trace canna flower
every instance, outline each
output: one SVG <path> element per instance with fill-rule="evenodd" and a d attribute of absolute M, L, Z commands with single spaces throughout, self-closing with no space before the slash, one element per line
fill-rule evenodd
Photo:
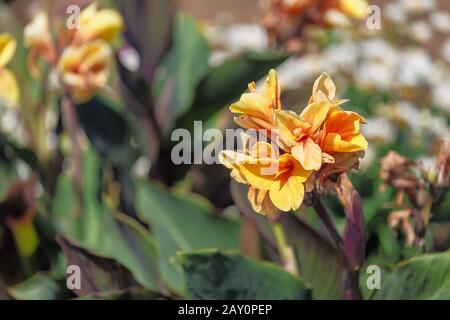
<path fill-rule="evenodd" d="M 232 177 L 238 182 L 250 185 L 248 194 L 248 198 L 254 210 L 257 212 L 270 215 L 278 210 L 285 211 L 295 210 L 299 208 L 303 200 L 304 194 L 304 184 L 311 172 L 304 169 L 298 161 L 291 155 L 287 153 L 279 155 L 277 151 L 271 144 L 264 142 L 257 142 L 249 152 L 244 153 L 225 150 L 220 153 L 220 162 L 232 170 Z"/>
<path fill-rule="evenodd" d="M 75 34 L 74 41 L 77 44 L 100 39 L 109 43 L 112 43 L 115 38 L 123 31 L 124 23 L 120 14 L 115 10 L 106 8 L 98 10 L 98 4 L 95 2 L 83 9 L 80 15 L 80 27 Z"/>
<path fill-rule="evenodd" d="M 239 101 L 230 107 L 231 111 L 241 115 L 235 121 L 245 128 L 260 130 L 267 129 L 276 135 L 270 135 L 271 143 L 259 141 L 249 148 L 249 136 L 240 137 L 244 142 L 243 152 L 225 150 L 221 152 L 219 158 L 222 164 L 231 170 L 231 177 L 238 182 L 249 185 L 248 199 L 255 211 L 269 215 L 279 211 L 288 211 L 298 209 L 302 202 L 305 192 L 327 188 L 335 183 L 338 176 L 352 169 L 357 168 L 367 146 L 367 142 L 360 132 L 360 124 L 366 121 L 356 113 L 342 110 L 340 106 L 348 100 L 335 100 L 336 88 L 331 78 L 325 72 L 315 81 L 310 99 L 307 106 L 299 115 L 290 110 L 281 110 L 280 91 L 275 71 L 271 70 L 261 93 L 257 92 L 254 83 L 248 85 L 251 92 L 242 95 Z"/>
<path fill-rule="evenodd" d="M 25 26 L 24 31 L 24 42 L 26 46 L 30 49 L 29 60 L 29 64 L 32 71 L 36 68 L 35 65 L 35 59 L 40 56 L 49 62 L 53 62 L 56 56 L 56 53 L 53 45 L 52 38 L 50 32 L 48 19 L 47 14 L 43 11 L 39 11 L 28 25 Z"/>
<path fill-rule="evenodd" d="M 98 40 L 93 42 L 88 42 L 80 46 L 70 46 L 65 49 L 58 63 L 58 70 L 61 81 L 66 89 L 77 102 L 82 102 L 88 100 L 101 88 L 105 86 L 109 75 L 109 70 L 112 58 L 110 46 L 104 41 Z"/>
<path fill-rule="evenodd" d="M 15 53 L 17 45 L 16 41 L 9 33 L 4 33 L 0 35 L 0 102 L 5 101 L 9 105 L 14 105 L 18 103 L 19 97 L 19 89 L 16 78 L 12 72 L 5 68 L 7 64 L 11 61 Z"/>
<path fill-rule="evenodd" d="M 330 153 L 337 152 L 356 152 L 367 148 L 367 142 L 360 132 L 360 123 L 364 122 L 363 118 L 353 112 L 343 111 L 339 106 L 348 100 L 334 100 L 335 96 L 336 88 L 334 83 L 328 75 L 324 73 L 315 82 L 309 104 L 300 115 L 290 111 L 285 111 L 281 110 L 276 112 L 277 127 L 279 130 L 279 135 L 282 148 L 291 153 L 302 165 L 307 170 L 318 170 L 322 167 L 322 163 L 331 163 L 335 161 Z"/>
<path fill-rule="evenodd" d="M 248 85 L 250 92 L 242 95 L 239 101 L 231 105 L 230 110 L 234 113 L 239 115 L 235 118 L 235 122 L 244 128 L 257 130 L 262 129 L 272 130 L 275 129 L 275 111 L 281 109 L 280 92 L 280 88 L 276 71 L 271 69 L 266 80 L 265 80 L 262 92 L 258 92 L 254 81 Z"/>

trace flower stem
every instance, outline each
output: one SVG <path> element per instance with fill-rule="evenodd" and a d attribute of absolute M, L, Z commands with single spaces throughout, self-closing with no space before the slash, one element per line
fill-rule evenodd
<path fill-rule="evenodd" d="M 343 244 L 343 241 L 336 228 L 334 223 L 330 217 L 326 209 L 323 205 L 319 197 L 315 195 L 313 203 L 313 207 L 319 217 L 324 225 L 329 237 L 330 237 L 334 244 L 337 248 L 342 248 Z"/>

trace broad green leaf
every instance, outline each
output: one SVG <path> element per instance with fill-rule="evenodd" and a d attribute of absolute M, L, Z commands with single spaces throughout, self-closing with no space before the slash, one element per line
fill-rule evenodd
<path fill-rule="evenodd" d="M 400 299 L 404 300 L 415 299 L 420 300 L 424 299 L 437 300 L 450 300 L 450 252 L 443 252 L 445 253 L 428 254 L 414 257 L 406 261 L 399 264 L 397 268 L 389 275 L 385 281 L 382 281 L 381 290 L 376 293 L 374 299 Z"/>
<path fill-rule="evenodd" d="M 15 299 L 20 300 L 52 300 L 68 298 L 72 296 L 71 292 L 67 289 L 65 281 L 58 281 L 50 276 L 43 273 L 38 273 L 25 281 L 17 285 L 8 288 L 8 294 Z"/>
<path fill-rule="evenodd" d="M 182 295 L 185 290 L 181 270 L 172 260 L 178 250 L 191 250 L 207 248 L 216 248 L 222 250 L 239 249 L 239 235 L 240 225 L 236 222 L 224 218 L 214 214 L 211 205 L 205 201 L 192 194 L 174 195 L 149 182 L 140 180 L 136 182 L 136 198 L 135 202 L 139 217 L 144 221 L 149 223 L 156 239 L 161 258 L 159 262 L 160 271 L 163 279 L 171 289 Z"/>
<path fill-rule="evenodd" d="M 156 76 L 153 88 L 158 101 L 156 105 L 156 119 L 166 131 L 172 127 L 172 122 L 187 111 L 191 105 L 194 99 L 197 86 L 207 72 L 209 68 L 208 64 L 209 52 L 207 41 L 192 18 L 184 14 L 179 14 L 175 17 L 172 35 L 172 39 L 173 45 L 167 57 Z"/>
<path fill-rule="evenodd" d="M 103 156 L 110 156 L 114 161 L 120 154 L 121 148 L 123 153 L 129 152 L 128 147 L 123 145 L 127 138 L 128 130 L 124 117 L 117 111 L 107 104 L 106 99 L 95 98 L 85 103 L 76 106 L 78 120 L 89 139 L 93 147 Z"/>
<path fill-rule="evenodd" d="M 290 243 L 294 248 L 297 254 L 299 262 L 300 273 L 306 285 L 312 289 L 312 294 L 315 299 L 341 299 L 343 294 L 342 289 L 344 270 L 344 260 L 342 255 L 326 240 L 318 233 L 297 217 L 290 215 L 282 215 L 282 223 L 288 239 Z"/>
<path fill-rule="evenodd" d="M 257 261 L 240 255 L 236 253 L 223 253 L 216 250 L 209 250 L 205 251 L 180 253 L 178 257 L 183 268 L 187 283 L 188 297 L 195 299 L 222 299 L 226 300 L 285 299 L 308 299 L 308 291 L 305 287 L 300 279 L 286 272 L 279 266 L 273 263 Z"/>
<path fill-rule="evenodd" d="M 136 221 L 128 216 L 118 213 L 111 213 L 100 200 L 100 185 L 101 177 L 99 156 L 91 149 L 85 152 L 83 160 L 83 181 L 82 204 L 79 203 L 79 196 L 73 183 L 68 175 L 63 174 L 59 179 L 53 205 L 53 213 L 56 229 L 66 238 L 76 245 L 92 253 L 101 257 L 113 259 L 117 261 L 129 270 L 140 284 L 149 289 L 158 290 L 157 279 L 156 253 L 153 240 L 148 232 Z"/>

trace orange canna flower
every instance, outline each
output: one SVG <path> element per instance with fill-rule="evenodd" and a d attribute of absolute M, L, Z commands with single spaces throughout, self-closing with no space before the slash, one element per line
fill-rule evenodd
<path fill-rule="evenodd" d="M 364 136 L 360 132 L 360 124 L 366 122 L 361 116 L 354 112 L 345 111 L 338 108 L 333 108 L 328 115 L 324 128 L 323 138 L 320 144 L 323 151 L 328 152 L 354 152 L 367 149 L 368 144 Z"/>
<path fill-rule="evenodd" d="M 258 130 L 263 129 L 271 130 L 275 129 L 274 114 L 274 110 L 281 110 L 280 92 L 280 88 L 276 71 L 271 69 L 266 80 L 265 79 L 263 91 L 258 93 L 255 82 L 250 83 L 248 86 L 250 92 L 242 95 L 239 101 L 231 105 L 230 109 L 233 113 L 238 114 L 234 121 L 239 125 L 245 128 Z"/>
<path fill-rule="evenodd" d="M 8 33 L 0 34 L 0 104 L 5 103 L 9 106 L 14 106 L 18 103 L 19 99 L 19 87 L 16 78 L 12 72 L 5 68 L 8 63 L 13 59 L 17 45 L 16 40 Z"/>
<path fill-rule="evenodd" d="M 242 95 L 239 101 L 229 108 L 242 116 L 235 121 L 248 129 L 267 129 L 276 134 L 271 144 L 260 141 L 256 142 L 252 148 L 248 147 L 248 136 L 244 137 L 244 150 L 240 152 L 225 150 L 220 153 L 219 159 L 231 172 L 231 177 L 238 182 L 249 185 L 248 199 L 255 211 L 269 215 L 278 211 L 288 211 L 297 209 L 302 203 L 305 191 L 310 192 L 316 188 L 323 189 L 335 181 L 336 176 L 346 172 L 358 166 L 359 160 L 364 154 L 363 150 L 367 148 L 367 142 L 360 132 L 360 124 L 366 121 L 356 113 L 343 110 L 339 107 L 348 100 L 335 100 L 336 87 L 331 78 L 324 73 L 315 81 L 309 103 L 300 115 L 288 110 L 281 110 L 280 91 L 275 71 L 271 70 L 261 93 L 257 92 L 254 84 L 248 85 L 252 92 Z"/>
<path fill-rule="evenodd" d="M 104 41 L 98 40 L 99 41 L 89 42 L 80 46 L 70 46 L 65 49 L 60 58 L 58 65 L 58 70 L 62 84 L 64 85 L 66 89 L 77 102 L 82 102 L 88 100 L 101 88 L 105 86 L 109 75 L 109 68 L 111 63 L 112 55 L 110 47 Z"/>

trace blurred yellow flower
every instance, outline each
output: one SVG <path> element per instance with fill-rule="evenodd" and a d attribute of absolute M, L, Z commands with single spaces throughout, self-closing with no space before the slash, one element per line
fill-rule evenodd
<path fill-rule="evenodd" d="M 0 103 L 4 100 L 9 105 L 13 106 L 17 104 L 19 99 L 19 89 L 16 78 L 13 73 L 4 67 L 13 59 L 17 45 L 16 40 L 8 33 L 4 33 L 0 35 Z"/>
<path fill-rule="evenodd" d="M 110 43 L 123 31 L 124 25 L 123 19 L 117 11 L 107 8 L 98 10 L 98 5 L 95 1 L 83 10 L 80 15 L 80 27 L 77 31 L 74 38 L 74 43 L 83 43 L 87 41 L 97 40 L 100 39 Z"/>
<path fill-rule="evenodd" d="M 56 53 L 53 44 L 50 32 L 48 19 L 47 14 L 43 11 L 39 11 L 33 18 L 31 22 L 25 26 L 24 31 L 24 42 L 26 46 L 30 49 L 30 54 L 29 61 L 33 61 L 37 57 L 44 57 L 47 61 L 52 62 L 55 58 Z"/>
<path fill-rule="evenodd" d="M 349 17 L 351 18 L 360 20 L 365 18 L 367 14 L 367 12 L 368 4 L 366 0 L 339 0 L 339 7 L 340 11 L 341 11 Z"/>
<path fill-rule="evenodd" d="M 276 71 L 271 69 L 265 82 L 262 92 L 258 92 L 256 88 L 256 84 L 253 82 L 248 85 L 250 92 L 242 95 L 239 101 L 231 105 L 230 109 L 233 113 L 238 114 L 234 121 L 241 126 L 248 129 L 263 129 L 272 130 L 275 128 L 274 117 L 274 111 L 281 109 L 280 92 L 280 88 Z"/>
<path fill-rule="evenodd" d="M 2 33 L 4 34 L 0 34 L 0 68 L 4 68 L 12 59 L 14 55 L 17 45 L 17 43 L 15 39 L 8 33 Z"/>
<path fill-rule="evenodd" d="M 70 46 L 66 48 L 62 54 L 58 63 L 58 70 L 61 81 L 65 88 L 77 102 L 82 102 L 88 100 L 101 88 L 105 86 L 108 78 L 112 55 L 110 47 L 105 41 L 98 40 L 93 42 L 88 42 L 80 46 Z"/>

